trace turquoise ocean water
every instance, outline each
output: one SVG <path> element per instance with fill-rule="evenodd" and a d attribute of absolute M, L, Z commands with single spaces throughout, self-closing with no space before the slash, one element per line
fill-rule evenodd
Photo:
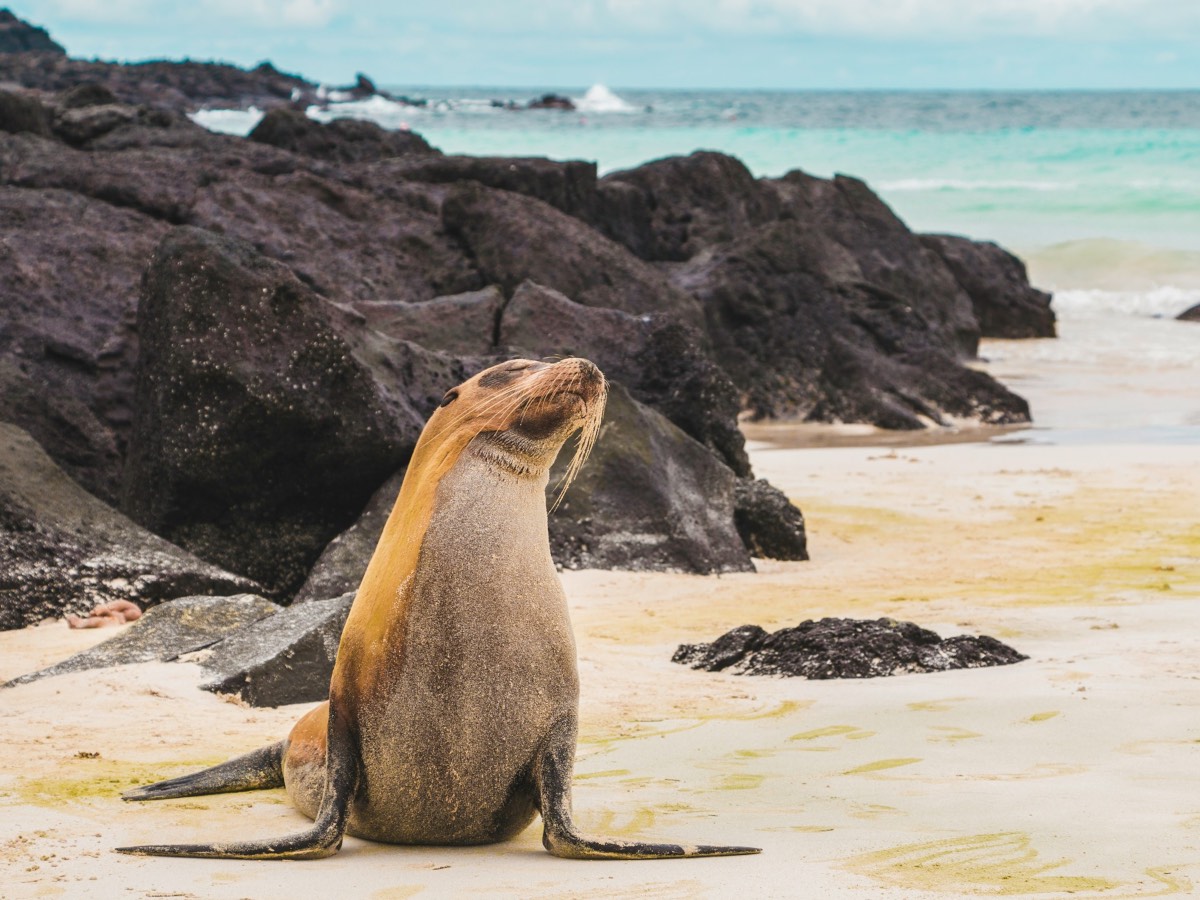
<path fill-rule="evenodd" d="M 824 177 L 840 171 L 863 179 L 915 230 L 956 233 L 1003 244 L 1026 260 L 1035 284 L 1054 291 L 1061 338 L 1058 342 L 993 342 L 987 349 L 1000 375 L 1021 379 L 1021 371 L 1062 372 L 1062 384 L 1024 383 L 1026 393 L 1056 389 L 1041 402 L 1061 434 L 1083 430 L 1099 415 L 1118 431 L 1161 429 L 1162 440 L 1200 442 L 1200 328 L 1170 319 L 1200 300 L 1200 91 L 1140 92 L 772 92 L 611 90 L 598 84 L 588 89 L 547 88 L 575 100 L 576 111 L 504 109 L 507 102 L 522 104 L 541 92 L 527 89 L 392 86 L 392 93 L 426 101 L 423 107 L 404 106 L 378 96 L 362 102 L 338 102 L 308 111 L 315 119 L 348 116 L 373 119 L 388 128 L 412 128 L 447 153 L 542 156 L 596 161 L 602 174 L 662 157 L 706 148 L 736 155 L 758 176 L 775 176 L 796 168 Z M 213 129 L 245 133 L 257 121 L 257 112 L 210 111 L 196 118 Z M 1070 373 L 1091 368 L 1101 394 L 1074 382 Z"/>

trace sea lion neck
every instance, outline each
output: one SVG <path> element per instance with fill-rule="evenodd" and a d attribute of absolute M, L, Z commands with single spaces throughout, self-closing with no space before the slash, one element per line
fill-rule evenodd
<path fill-rule="evenodd" d="M 548 477 L 549 469 L 561 449 L 562 441 L 551 443 L 531 440 L 511 431 L 491 431 L 478 434 L 467 447 L 465 453 L 477 457 L 498 472 L 521 479 L 540 479 L 544 484 Z"/>

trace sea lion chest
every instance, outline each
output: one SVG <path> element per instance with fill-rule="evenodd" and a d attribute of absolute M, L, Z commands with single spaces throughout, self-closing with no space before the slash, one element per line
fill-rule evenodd
<path fill-rule="evenodd" d="M 408 843 L 473 843 L 504 839 L 524 827 L 533 817 L 532 797 L 527 788 L 529 766 L 540 741 L 556 718 L 576 711 L 578 690 L 574 643 L 563 590 L 550 556 L 545 509 L 545 478 L 518 478 L 466 453 L 441 481 L 415 572 L 400 590 L 406 592 L 402 636 L 385 654 L 357 716 L 363 778 L 351 811 L 351 832 L 375 839 Z"/>

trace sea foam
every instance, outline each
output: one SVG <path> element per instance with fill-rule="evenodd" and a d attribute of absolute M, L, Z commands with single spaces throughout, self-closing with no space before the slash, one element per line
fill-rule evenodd
<path fill-rule="evenodd" d="M 1200 302 L 1200 290 L 1169 286 L 1161 286 L 1141 291 L 1117 291 L 1097 289 L 1062 290 L 1053 294 L 1052 306 L 1059 313 L 1087 314 L 1096 313 L 1119 313 L 1127 315 L 1172 318 Z"/>
<path fill-rule="evenodd" d="M 614 93 L 603 84 L 596 84 L 589 88 L 583 97 L 573 99 L 578 111 L 596 113 L 634 113 L 639 112 L 639 108 L 629 103 Z"/>
<path fill-rule="evenodd" d="M 324 123 L 337 119 L 348 118 L 370 120 L 387 129 L 408 130 L 409 120 L 424 113 L 424 109 L 418 106 L 397 102 L 381 95 L 374 95 L 363 99 L 320 105 L 309 106 L 306 111 L 309 118 Z"/>
<path fill-rule="evenodd" d="M 252 106 L 246 109 L 201 109 L 189 114 L 189 118 L 197 124 L 213 132 L 246 136 L 258 123 L 264 115 L 262 109 Z"/>

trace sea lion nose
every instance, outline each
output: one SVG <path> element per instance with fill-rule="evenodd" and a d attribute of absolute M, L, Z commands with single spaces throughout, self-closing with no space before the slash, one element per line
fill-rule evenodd
<path fill-rule="evenodd" d="M 574 365 L 581 378 L 586 382 L 594 383 L 598 385 L 604 383 L 604 376 L 600 369 L 592 362 L 584 358 L 571 358 L 563 361 L 564 364 L 569 363 Z"/>

